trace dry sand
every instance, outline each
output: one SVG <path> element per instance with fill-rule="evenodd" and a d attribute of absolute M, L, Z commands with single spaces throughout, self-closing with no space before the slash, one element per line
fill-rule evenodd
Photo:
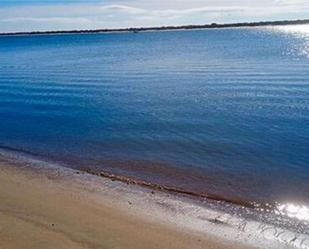
<path fill-rule="evenodd" d="M 56 170 L 52 171 L 23 169 L 0 159 L 0 249 L 33 249 L 96 248 L 155 249 L 179 249 L 184 248 L 188 249 L 201 248 L 205 249 L 248 248 L 231 242 L 216 238 L 210 235 L 187 231 L 178 227 L 177 223 L 165 224 L 156 221 L 155 214 L 143 215 L 139 211 L 133 198 L 132 202 L 126 200 L 126 205 L 119 205 L 117 199 L 121 197 L 116 195 L 112 192 L 118 188 L 115 182 L 113 191 L 100 191 L 97 187 L 98 183 L 92 184 L 88 182 L 86 186 L 82 178 L 88 177 L 83 174 L 74 171 L 74 176 L 63 174 Z"/>

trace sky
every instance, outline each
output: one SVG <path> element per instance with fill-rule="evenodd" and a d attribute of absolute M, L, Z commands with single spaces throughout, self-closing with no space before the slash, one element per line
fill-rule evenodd
<path fill-rule="evenodd" d="M 304 19 L 309 18 L 309 0 L 257 0 L 253 1 L 245 0 L 141 0 L 31 0 L 0 0 L 0 32 L 32 31 L 90 29 L 111 28 L 144 27 L 157 26 L 177 25 L 222 23 L 269 20 Z"/>

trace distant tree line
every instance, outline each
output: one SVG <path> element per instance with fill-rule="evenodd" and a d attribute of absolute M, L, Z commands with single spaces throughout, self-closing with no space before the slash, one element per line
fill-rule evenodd
<path fill-rule="evenodd" d="M 53 34 L 65 34 L 88 33 L 99 33 L 122 32 L 131 32 L 136 33 L 145 31 L 180 30 L 206 29 L 222 28 L 239 27 L 248 27 L 271 26 L 288 25 L 305 24 L 309 24 L 309 19 L 305 19 L 303 20 L 295 20 L 273 21 L 249 22 L 235 23 L 223 24 L 219 24 L 215 23 L 202 25 L 193 25 L 173 26 L 151 27 L 130 28 L 108 29 L 83 30 L 76 30 L 54 31 L 43 31 L 23 32 L 1 33 L 0 32 L 0 36 L 23 35 L 30 35 Z"/>

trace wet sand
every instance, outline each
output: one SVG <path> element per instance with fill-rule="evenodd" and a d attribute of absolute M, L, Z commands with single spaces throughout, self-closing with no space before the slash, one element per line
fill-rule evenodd
<path fill-rule="evenodd" d="M 157 221 L 156 213 L 141 213 L 136 198 L 122 199 L 126 191 L 114 182 L 108 182 L 110 190 L 106 189 L 106 183 L 102 182 L 102 186 L 98 187 L 101 180 L 97 179 L 98 183 L 83 180 L 89 176 L 80 172 L 64 173 L 56 169 L 51 170 L 22 168 L 2 160 L 0 164 L 0 248 L 4 249 L 69 248 L 127 248 L 144 249 L 161 248 L 172 249 L 191 248 L 217 249 L 224 248 L 249 248 L 227 240 L 219 239 L 206 233 L 204 234 L 185 229 L 171 218 L 170 222 L 164 223 Z M 148 196 L 157 196 L 154 192 L 144 193 Z M 170 207 L 161 203 L 162 208 Z M 128 190 L 129 195 L 132 190 Z"/>

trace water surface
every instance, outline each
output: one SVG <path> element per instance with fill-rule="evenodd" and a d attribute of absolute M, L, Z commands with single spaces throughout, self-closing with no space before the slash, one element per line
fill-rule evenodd
<path fill-rule="evenodd" d="M 216 194 L 227 198 L 244 200 L 252 202 L 279 202 L 283 205 L 309 205 L 309 26 L 300 25 L 274 28 L 250 28 L 162 32 L 56 35 L 0 37 L 0 147 L 21 150 L 47 159 L 65 163 L 69 167 L 102 170 L 202 193 Z M 309 210 L 307 215 L 301 217 L 309 220 Z"/>

